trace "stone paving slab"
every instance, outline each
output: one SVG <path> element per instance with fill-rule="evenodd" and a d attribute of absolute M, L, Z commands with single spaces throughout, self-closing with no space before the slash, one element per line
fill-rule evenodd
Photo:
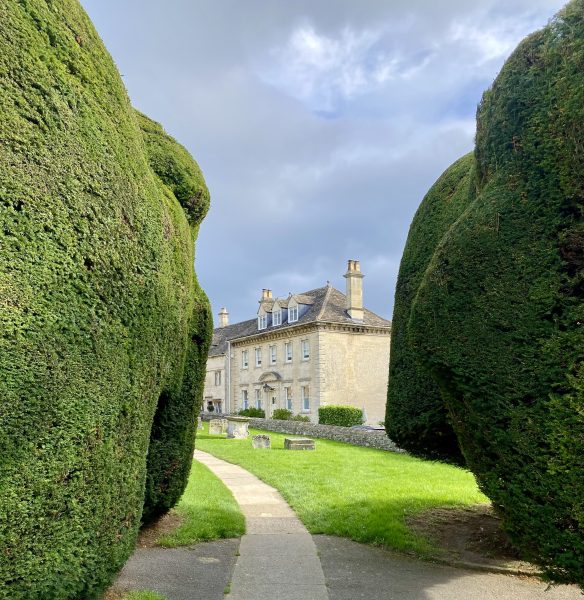
<path fill-rule="evenodd" d="M 330 600 L 582 600 L 583 596 L 576 586 L 549 586 L 535 578 L 479 572 L 440 565 L 409 558 L 378 548 L 331 536 L 312 536 L 317 546 L 322 567 L 326 578 Z"/>
<path fill-rule="evenodd" d="M 236 561 L 239 544 L 239 538 L 202 543 L 192 547 L 168 549 L 162 548 L 151 548 L 137 549 L 127 562 L 116 580 L 114 588 L 121 590 L 154 590 L 169 600 L 223 600 L 225 587 L 229 584 Z"/>

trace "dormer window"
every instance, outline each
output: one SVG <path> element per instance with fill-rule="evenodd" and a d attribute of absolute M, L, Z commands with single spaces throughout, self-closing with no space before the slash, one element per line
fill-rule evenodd
<path fill-rule="evenodd" d="M 282 311 L 280 308 L 279 310 L 275 310 L 272 314 L 272 322 L 273 326 L 278 326 L 282 324 Z"/>
<path fill-rule="evenodd" d="M 289 306 L 288 317 L 288 322 L 292 323 L 298 321 L 298 305 L 291 305 Z"/>
<path fill-rule="evenodd" d="M 267 328 L 267 315 L 266 314 L 258 316 L 258 330 L 262 330 Z"/>

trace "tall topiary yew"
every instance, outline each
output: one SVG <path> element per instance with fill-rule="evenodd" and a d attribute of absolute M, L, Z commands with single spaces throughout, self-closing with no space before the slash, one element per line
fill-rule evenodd
<path fill-rule="evenodd" d="M 511 538 L 527 557 L 542 564 L 558 580 L 584 582 L 584 271 L 584 0 L 574 0 L 544 29 L 526 38 L 512 55 L 479 106 L 476 147 L 477 191 L 467 209 L 451 226 L 438 245 L 425 272 L 412 307 L 409 329 L 415 351 L 440 387 L 464 456 L 480 485 L 502 515 Z"/>
<path fill-rule="evenodd" d="M 77 0 L 10 0 L 0 4 L 0 314 L 0 597 L 41 600 L 97 597 L 133 549 L 146 494 L 145 514 L 157 515 L 175 502 L 186 483 L 193 449 L 194 427 L 211 328 L 208 303 L 194 276 L 194 239 L 210 199 L 198 165 L 158 125 L 133 112 L 117 70 Z"/>

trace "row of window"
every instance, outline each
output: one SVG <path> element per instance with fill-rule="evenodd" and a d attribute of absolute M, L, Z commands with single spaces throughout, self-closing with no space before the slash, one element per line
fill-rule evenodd
<path fill-rule="evenodd" d="M 293 323 L 298 321 L 299 315 L 298 306 L 297 305 L 293 306 L 290 306 L 288 310 L 288 323 Z M 280 309 L 272 312 L 272 326 L 278 326 L 282 325 L 283 319 L 283 313 L 282 309 Z M 266 314 L 258 316 L 258 329 L 261 330 L 268 328 L 268 316 L 269 315 Z"/>
<path fill-rule="evenodd" d="M 302 360 L 308 360 L 310 357 L 310 347 L 309 340 L 305 339 L 300 341 L 300 350 Z M 293 342 L 286 342 L 284 345 L 284 362 L 289 363 L 293 361 Z M 277 345 L 276 344 L 268 346 L 268 356 L 270 365 L 275 365 L 277 362 Z M 262 367 L 262 347 L 254 348 L 255 358 L 255 367 Z M 242 350 L 242 369 L 247 369 L 249 366 L 249 350 Z"/>
<path fill-rule="evenodd" d="M 308 385 L 300 386 L 300 395 L 301 411 L 310 411 L 310 389 Z M 284 399 L 284 407 L 291 411 L 293 410 L 293 396 L 292 387 L 288 386 L 283 387 Z M 260 409 L 264 408 L 263 403 L 263 390 L 260 388 L 254 388 L 254 407 Z M 250 407 L 250 400 L 247 388 L 241 391 L 241 402 L 242 408 L 246 409 Z M 272 399 L 272 403 L 275 408 L 276 398 L 275 395 Z"/>

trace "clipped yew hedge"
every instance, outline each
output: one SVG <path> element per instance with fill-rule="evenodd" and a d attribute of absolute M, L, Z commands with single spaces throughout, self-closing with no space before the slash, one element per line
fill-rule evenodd
<path fill-rule="evenodd" d="M 327 406 L 321 406 L 318 410 L 319 424 L 342 426 L 343 427 L 350 427 L 356 425 L 361 425 L 363 422 L 363 411 L 360 409 L 348 406 L 337 405 L 331 405 Z"/>
<path fill-rule="evenodd" d="M 442 174 L 423 200 L 412 222 L 400 266 L 396 289 L 392 326 L 389 381 L 385 423 L 388 436 L 400 447 L 417 456 L 459 463 L 463 461 L 456 436 L 448 420 L 447 411 L 438 386 L 421 363 L 417 350 L 413 347 L 409 338 L 409 322 L 412 305 L 424 274 L 440 240 L 468 205 L 474 190 L 474 155 L 469 154 L 459 160 Z"/>
<path fill-rule="evenodd" d="M 77 0 L 0 2 L 0 306 L 0 594 L 15 600 L 96 599 L 132 551 L 142 515 L 160 514 L 175 502 L 184 487 L 190 464 L 205 360 L 211 329 L 208 303 L 193 274 L 194 242 L 199 224 L 208 207 L 208 193 L 197 165 L 158 125 L 133 112 L 117 70 Z"/>
<path fill-rule="evenodd" d="M 542 564 L 554 579 L 584 583 L 584 299 L 584 0 L 573 0 L 547 27 L 524 40 L 507 62 L 493 85 L 485 94 L 479 108 L 476 147 L 477 189 L 473 200 L 440 241 L 425 272 L 412 308 L 409 326 L 413 346 L 441 390 L 464 456 L 482 488 L 503 516 L 506 530 L 525 556 Z"/>

